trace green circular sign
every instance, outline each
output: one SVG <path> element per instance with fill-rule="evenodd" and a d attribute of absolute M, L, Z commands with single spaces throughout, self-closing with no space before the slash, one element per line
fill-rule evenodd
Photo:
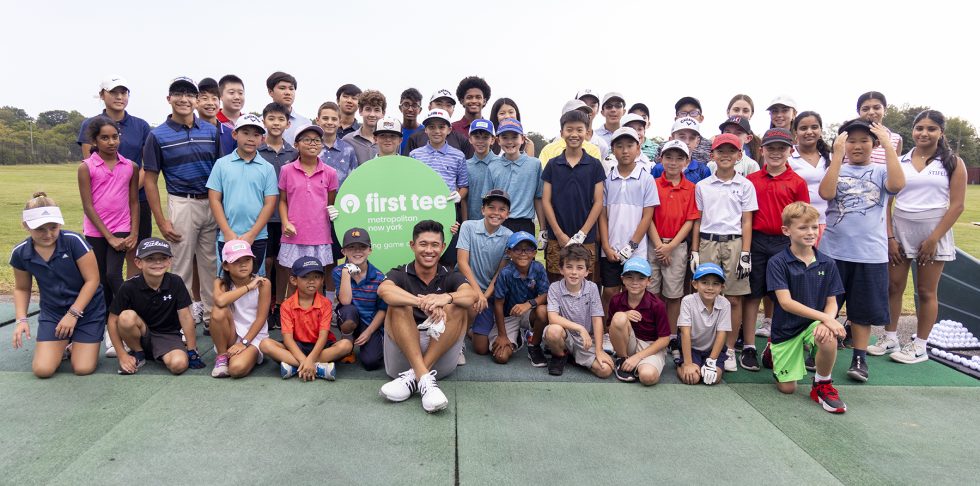
<path fill-rule="evenodd" d="M 455 205 L 446 199 L 450 191 L 441 176 L 432 169 L 416 159 L 403 156 L 386 156 L 373 159 L 356 168 L 345 180 L 336 197 L 335 205 L 341 215 L 334 221 L 339 238 L 350 228 L 358 227 L 366 229 L 372 241 L 372 251 L 369 261 L 380 270 L 386 272 L 392 267 L 412 261 L 414 254 L 409 244 L 412 239 L 413 226 L 420 221 L 430 219 L 440 222 L 444 227 L 444 236 L 447 244 L 451 238 L 450 227 L 455 221 Z"/>

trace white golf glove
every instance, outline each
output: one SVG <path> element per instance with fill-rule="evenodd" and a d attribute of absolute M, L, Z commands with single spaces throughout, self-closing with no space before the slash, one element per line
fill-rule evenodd
<path fill-rule="evenodd" d="M 701 368 L 701 373 L 704 384 L 709 385 L 714 384 L 717 379 L 717 374 L 716 359 L 706 358 L 704 363 Z"/>
<path fill-rule="evenodd" d="M 417 326 L 417 329 L 421 331 L 426 331 L 429 336 L 437 341 L 441 335 L 445 330 L 445 320 L 440 320 L 436 322 L 432 322 L 431 317 L 428 318 L 422 323 Z"/>
<path fill-rule="evenodd" d="M 696 269 L 700 264 L 699 252 L 695 251 L 691 253 L 690 260 L 690 266 L 692 273 L 696 272 Z"/>
<path fill-rule="evenodd" d="M 448 196 L 447 195 L 447 200 L 455 204 L 459 203 L 461 200 L 461 196 L 458 192 L 458 191 L 453 190 L 455 191 L 450 192 Z"/>
<path fill-rule="evenodd" d="M 547 243 L 548 239 L 548 231 L 546 230 L 541 230 L 539 234 L 539 249 L 540 249 L 544 248 Z"/>
<path fill-rule="evenodd" d="M 633 248 L 627 244 L 618 250 L 618 253 L 621 258 L 621 261 L 625 262 L 627 260 L 633 255 Z"/>
<path fill-rule="evenodd" d="M 586 236 L 583 232 L 579 231 L 574 235 L 570 238 L 566 246 L 573 244 L 580 244 L 584 243 Z"/>
<path fill-rule="evenodd" d="M 330 221 L 332 221 L 336 220 L 339 215 L 339 211 L 332 205 L 329 205 L 326 207 Z"/>
<path fill-rule="evenodd" d="M 752 268 L 750 252 L 742 251 L 740 255 L 740 258 L 736 272 L 737 279 L 741 279 L 749 277 Z"/>
<path fill-rule="evenodd" d="M 353 276 L 357 274 L 361 271 L 359 267 L 355 264 L 351 263 L 346 263 L 343 268 L 347 269 L 349 273 L 349 275 Z"/>

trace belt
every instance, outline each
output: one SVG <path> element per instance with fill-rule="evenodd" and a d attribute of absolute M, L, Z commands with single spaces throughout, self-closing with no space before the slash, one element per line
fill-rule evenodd
<path fill-rule="evenodd" d="M 181 193 L 167 193 L 171 196 L 192 199 L 208 199 L 208 193 L 199 194 Z"/>
<path fill-rule="evenodd" d="M 701 240 L 706 240 L 710 241 L 723 242 L 731 241 L 737 239 L 741 239 L 741 234 L 724 235 L 705 233 L 699 233 Z"/>

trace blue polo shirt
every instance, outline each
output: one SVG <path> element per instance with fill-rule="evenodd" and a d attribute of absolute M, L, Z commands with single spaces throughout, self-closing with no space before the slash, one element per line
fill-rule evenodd
<path fill-rule="evenodd" d="M 124 117 L 118 124 L 120 128 L 120 143 L 118 153 L 142 167 L 143 151 L 144 144 L 151 130 L 149 124 L 143 119 L 130 115 L 124 111 Z M 87 137 L 86 133 L 89 123 L 96 117 L 91 117 L 83 120 L 76 143 L 80 146 L 84 143 L 92 143 Z M 146 201 L 145 191 L 140 187 L 139 194 L 139 201 Z M 104 109 L 102 114 L 96 116 L 108 116 Z M 83 159 L 87 158 L 90 154 L 83 154 Z"/>
<path fill-rule="evenodd" d="M 143 159 L 143 167 L 145 171 L 163 173 L 168 193 L 201 195 L 207 193 L 206 185 L 214 163 L 218 159 L 219 145 L 217 127 L 195 117 L 191 126 L 185 126 L 173 121 L 169 115 L 165 122 L 151 130 L 144 146 Z"/>
<path fill-rule="evenodd" d="M 244 160 L 236 151 L 216 161 L 207 183 L 207 188 L 221 193 L 222 207 L 232 231 L 239 234 L 249 231 L 255 223 L 265 202 L 265 197 L 279 195 L 278 183 L 274 167 L 257 154 L 249 161 Z M 267 239 L 268 233 L 264 225 L 255 240 Z M 224 241 L 224 235 L 218 231 L 218 242 Z"/>
<path fill-rule="evenodd" d="M 500 156 L 490 167 L 490 171 L 492 188 L 504 189 L 510 197 L 510 218 L 519 218 L 530 219 L 535 217 L 534 200 L 541 198 L 543 193 L 542 164 L 539 159 L 521 153 L 517 161 L 511 161 L 504 156 Z"/>
<path fill-rule="evenodd" d="M 684 169 L 683 174 L 685 178 L 695 184 L 696 184 L 701 180 L 711 176 L 711 170 L 703 163 L 696 159 L 692 159 L 688 166 Z M 655 179 L 660 177 L 663 174 L 664 170 L 662 163 L 657 163 L 652 170 L 652 174 Z"/>
<path fill-rule="evenodd" d="M 429 142 L 425 145 L 412 151 L 410 156 L 422 162 L 434 170 L 442 177 L 446 184 L 449 192 L 456 191 L 460 188 L 469 186 L 465 154 L 458 149 L 446 143 L 439 149 L 434 148 Z"/>
<path fill-rule="evenodd" d="M 220 144 L 220 151 L 219 153 L 221 157 L 228 155 L 237 149 L 237 140 L 234 139 L 233 132 L 235 130 L 220 122 L 215 126 L 218 132 Z"/>
<path fill-rule="evenodd" d="M 504 315 L 509 315 L 511 310 L 515 305 L 527 302 L 539 296 L 548 292 L 549 282 L 544 265 L 537 261 L 532 261 L 526 277 L 521 275 L 519 270 L 513 262 L 509 262 L 501 271 L 495 284 L 494 295 L 495 299 L 504 299 Z"/>
<path fill-rule="evenodd" d="M 77 260 L 90 251 L 90 247 L 82 236 L 74 232 L 62 230 L 57 238 L 55 249 L 50 259 L 46 261 L 36 253 L 30 236 L 13 248 L 9 263 L 12 268 L 30 273 L 37 282 L 40 296 L 40 308 L 43 312 L 59 316 L 65 314 L 77 298 L 84 283 L 84 279 L 78 267 Z M 105 298 L 100 284 L 83 313 L 88 320 L 105 314 Z"/>
<path fill-rule="evenodd" d="M 351 279 L 352 303 L 357 310 L 361 320 L 365 325 L 369 325 L 379 310 L 386 310 L 388 306 L 386 302 L 378 296 L 378 287 L 386 278 L 384 274 L 369 262 L 365 278 L 358 283 L 354 278 Z M 333 270 L 331 275 L 336 289 L 340 289 L 341 274 L 342 266 L 338 265 Z"/>
<path fill-rule="evenodd" d="M 794 300 L 808 307 L 822 312 L 829 297 L 839 295 L 845 292 L 834 260 L 814 249 L 815 259 L 809 265 L 805 264 L 792 254 L 789 247 L 769 259 L 766 277 L 767 289 L 775 306 L 772 322 L 772 343 L 775 344 L 789 340 L 805 330 L 814 320 L 789 313 L 781 307 L 775 295 L 776 290 L 789 290 Z"/>
<path fill-rule="evenodd" d="M 508 239 L 513 232 L 502 225 L 492 234 L 487 231 L 484 219 L 463 221 L 459 229 L 456 249 L 469 251 L 469 263 L 481 291 L 487 289 L 503 258 Z"/>
<path fill-rule="evenodd" d="M 337 172 L 338 184 L 342 185 L 344 181 L 358 165 L 358 162 L 354 148 L 350 143 L 338 138 L 332 147 L 323 146 L 319 156 L 322 161 L 327 165 L 333 168 Z"/>
<path fill-rule="evenodd" d="M 467 196 L 468 212 L 465 219 L 472 220 L 477 220 L 482 218 L 482 196 L 494 188 L 491 181 L 490 167 L 498 157 L 490 151 L 487 156 L 481 159 L 475 155 L 466 161 L 468 183 L 469 191 Z"/>
<path fill-rule="evenodd" d="M 402 140 L 399 153 L 402 154 L 406 154 L 406 150 L 409 141 L 409 137 L 419 129 L 422 128 L 420 124 L 417 128 L 407 128 L 403 126 L 401 130 L 402 134 Z"/>
<path fill-rule="evenodd" d="M 595 201 L 594 196 L 595 185 L 603 183 L 605 178 L 601 162 L 585 152 L 579 163 L 573 167 L 568 163 L 564 151 L 558 156 L 553 158 L 542 171 L 541 178 L 552 185 L 551 202 L 559 228 L 570 238 L 582 228 Z M 585 243 L 595 243 L 598 224 L 594 224 L 591 230 L 586 236 Z"/>

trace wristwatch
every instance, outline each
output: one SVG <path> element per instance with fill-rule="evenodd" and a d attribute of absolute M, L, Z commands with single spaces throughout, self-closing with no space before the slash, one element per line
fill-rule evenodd
<path fill-rule="evenodd" d="M 531 309 L 535 309 L 538 305 L 536 299 L 530 299 L 528 302 L 531 308 Z"/>
<path fill-rule="evenodd" d="M 243 338 L 241 341 L 242 344 L 247 347 L 250 343 L 251 342 L 247 339 Z"/>
<path fill-rule="evenodd" d="M 628 244 L 629 245 L 631 249 L 636 250 L 638 247 L 639 243 L 633 242 L 634 241 L 629 241 Z"/>

